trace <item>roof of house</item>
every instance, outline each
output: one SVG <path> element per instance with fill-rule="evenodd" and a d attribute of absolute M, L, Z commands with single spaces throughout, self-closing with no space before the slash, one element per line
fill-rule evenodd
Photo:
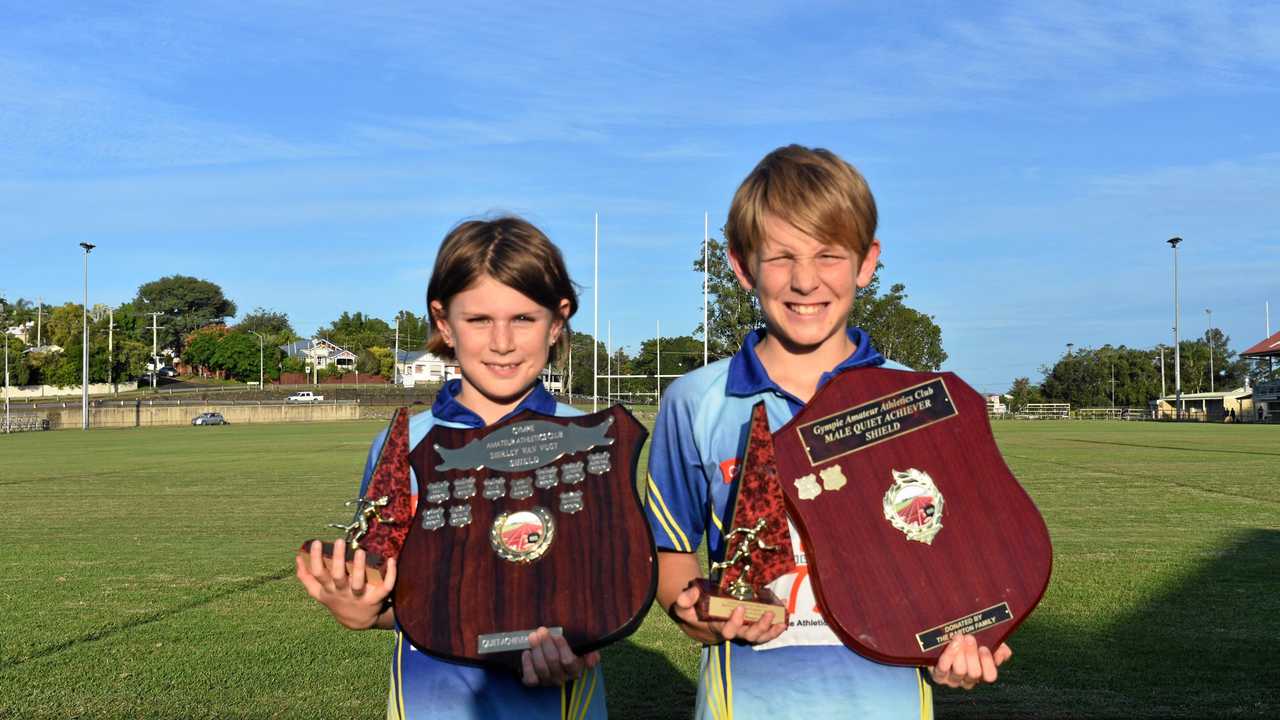
<path fill-rule="evenodd" d="M 1241 357 L 1280 357 L 1280 332 L 1278 332 L 1263 340 L 1241 353 Z"/>

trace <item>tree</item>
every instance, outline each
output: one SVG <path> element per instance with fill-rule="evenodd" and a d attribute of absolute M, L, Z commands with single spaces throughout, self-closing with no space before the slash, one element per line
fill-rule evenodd
<path fill-rule="evenodd" d="M 27 346 L 20 338 L 6 334 L 5 338 L 0 341 L 0 353 L 7 352 L 8 362 L 8 384 L 19 386 L 33 384 L 32 379 L 39 374 L 30 361 L 30 355 L 22 353 Z M 0 314 L 0 322 L 7 323 L 12 322 Z M 0 377 L 0 387 L 4 386 L 5 378 Z M 0 333 L 6 328 L 0 324 Z"/>
<path fill-rule="evenodd" d="M 393 378 L 395 360 L 393 349 L 384 347 L 371 347 L 366 352 L 370 354 L 377 360 L 376 368 L 368 372 L 375 373 L 387 379 Z M 361 372 L 366 372 L 363 368 Z"/>
<path fill-rule="evenodd" d="M 75 303 L 66 303 L 52 309 L 42 329 L 45 337 L 45 342 L 62 347 L 67 349 L 74 341 L 78 348 L 81 344 L 83 316 L 82 305 Z"/>
<path fill-rule="evenodd" d="M 607 352 L 604 342 L 594 341 L 591 335 L 581 332 L 571 333 L 572 359 L 572 393 L 590 395 L 592 391 L 593 379 L 593 342 L 599 359 L 599 373 L 605 375 Z M 598 390 L 601 397 L 607 392 L 603 378 L 599 381 Z M 564 372 L 569 372 L 563 363 L 557 362 L 556 367 Z"/>
<path fill-rule="evenodd" d="M 877 295 L 878 277 L 874 277 L 871 283 L 861 291 L 850 315 L 850 324 L 863 328 L 870 334 L 876 347 L 889 359 L 918 370 L 939 370 L 947 358 L 947 353 L 942 349 L 941 330 L 933 321 L 933 317 L 906 306 L 905 286 L 899 283 L 892 286 L 887 294 Z"/>
<path fill-rule="evenodd" d="M 729 262 L 727 244 L 715 239 L 710 239 L 707 248 L 707 281 L 708 303 L 707 313 L 710 330 L 708 338 L 709 354 L 716 359 L 727 357 L 736 352 L 742 341 L 749 332 L 763 325 L 764 319 L 754 295 L 741 288 Z M 693 263 L 693 269 L 701 276 L 704 266 L 701 250 Z M 694 330 L 694 335 L 701 335 L 706 332 L 701 323 Z"/>
<path fill-rule="evenodd" d="M 356 369 L 358 372 L 370 375 L 378 374 L 382 366 L 382 362 L 378 353 L 374 352 L 376 350 L 385 353 L 386 357 L 390 358 L 392 354 L 391 349 L 378 347 L 380 348 L 367 348 L 361 351 L 357 356 Z"/>
<path fill-rule="evenodd" d="M 132 303 L 138 313 L 144 315 L 154 312 L 164 313 L 158 319 L 158 339 L 160 349 L 170 348 L 180 356 L 185 348 L 184 339 L 194 330 L 215 323 L 221 323 L 236 313 L 236 305 L 224 296 L 222 290 L 217 284 L 197 278 L 179 275 L 173 275 L 143 284 Z M 149 343 L 152 337 L 144 330 L 140 330 L 138 339 Z M 148 316 L 146 326 L 150 328 L 152 318 Z"/>
<path fill-rule="evenodd" d="M 877 274 L 866 287 L 858 290 L 848 322 L 869 332 L 874 346 L 891 359 L 918 370 L 938 370 L 948 357 L 942 347 L 941 331 L 934 318 L 907 306 L 904 284 L 895 284 L 886 295 L 879 295 L 879 278 Z M 725 244 L 713 239 L 708 244 L 709 270 L 707 282 L 709 297 L 708 320 L 711 327 L 709 344 L 711 356 L 718 358 L 727 357 L 736 351 L 747 334 L 765 323 L 763 315 L 754 296 L 741 288 L 729 262 Z M 701 274 L 703 267 L 702 252 L 694 261 L 694 270 Z M 703 329 L 700 323 L 694 332 L 701 335 Z M 877 264 L 877 273 L 884 265 Z"/>
<path fill-rule="evenodd" d="M 386 347 L 394 338 L 394 330 L 383 320 L 357 312 L 353 314 L 344 311 L 340 317 L 327 326 L 320 328 L 316 334 L 348 350 L 356 351 L 375 346 Z"/>
<path fill-rule="evenodd" d="M 1012 386 L 1007 394 L 1010 396 L 1009 406 L 1011 412 L 1018 412 L 1022 410 L 1030 403 L 1043 402 L 1039 387 L 1032 386 L 1028 377 L 1015 378 Z"/>
<path fill-rule="evenodd" d="M 214 370 L 214 359 L 222 340 L 229 332 L 224 325 L 211 325 L 192 332 L 185 339 L 186 348 L 183 354 L 185 362 L 191 367 L 206 370 Z"/>
<path fill-rule="evenodd" d="M 259 376 L 259 343 L 257 338 L 245 332 L 228 332 L 218 343 L 210 364 L 214 369 L 225 371 L 230 378 L 241 381 L 257 380 Z"/>
<path fill-rule="evenodd" d="M 426 341 L 429 336 L 429 318 L 425 315 L 420 317 L 409 311 L 401 310 L 397 315 L 399 334 L 399 346 L 402 351 L 410 351 L 424 348 Z M 392 328 L 393 336 L 388 342 L 394 343 L 395 328 Z"/>
<path fill-rule="evenodd" d="M 264 336 L 265 344 L 276 346 L 285 344 L 300 339 L 292 327 L 286 314 L 257 307 L 236 324 L 235 330 L 245 332 L 256 332 Z"/>
<path fill-rule="evenodd" d="M 628 370 L 629 374 L 643 374 L 653 378 L 657 373 L 660 350 L 662 375 L 671 375 L 682 374 L 698 368 L 702 365 L 703 349 L 701 340 L 688 335 L 662 338 L 660 345 L 653 339 L 644 340 L 634 358 L 630 360 Z M 651 392 L 656 388 L 655 380 L 638 380 L 634 383 L 629 383 L 627 388 L 635 392 Z M 669 384 L 671 380 L 664 380 L 663 389 Z M 614 365 L 616 374 L 619 363 L 615 360 Z"/>

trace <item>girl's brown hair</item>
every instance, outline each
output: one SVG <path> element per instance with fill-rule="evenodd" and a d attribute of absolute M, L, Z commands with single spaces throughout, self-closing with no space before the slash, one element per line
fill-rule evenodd
<path fill-rule="evenodd" d="M 483 276 L 487 276 L 522 293 L 552 312 L 553 320 L 561 318 L 559 307 L 562 299 L 570 300 L 569 317 L 578 310 L 578 295 L 559 250 L 542 231 L 524 219 L 512 215 L 494 219 L 466 221 L 453 228 L 446 236 L 438 252 L 426 297 L 432 333 L 427 344 L 427 350 L 438 357 L 455 359 L 454 351 L 435 330 L 435 317 L 431 303 L 438 301 L 446 310 L 453 297 L 469 287 Z M 564 326 L 552 352 L 552 357 L 564 357 L 569 341 L 569 318 L 563 318 Z"/>

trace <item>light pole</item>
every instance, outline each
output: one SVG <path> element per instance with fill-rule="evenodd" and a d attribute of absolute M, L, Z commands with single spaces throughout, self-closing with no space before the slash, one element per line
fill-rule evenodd
<path fill-rule="evenodd" d="M 88 384 L 89 382 L 89 343 L 87 322 L 88 314 L 88 261 L 90 252 L 97 246 L 90 243 L 82 242 L 78 244 L 84 249 L 84 303 L 82 307 L 82 428 L 86 432 L 89 428 Z"/>
<path fill-rule="evenodd" d="M 260 344 L 260 369 L 259 390 L 262 391 L 264 387 L 263 382 L 264 382 L 263 361 L 263 336 L 257 332 L 250 330 L 250 333 L 258 337 Z"/>
<path fill-rule="evenodd" d="M 1181 420 L 1183 412 L 1182 388 L 1180 378 L 1180 353 L 1179 324 L 1180 306 L 1178 290 L 1178 263 L 1177 246 L 1183 240 L 1179 237 L 1173 237 L 1167 241 L 1173 250 L 1173 288 L 1175 309 L 1174 326 L 1175 374 L 1176 418 Z"/>
<path fill-rule="evenodd" d="M 1207 343 L 1209 349 L 1210 389 L 1211 393 L 1214 392 L 1213 350 L 1212 344 L 1213 342 L 1213 334 L 1212 313 L 1211 309 L 1205 309 L 1208 319 Z"/>
<path fill-rule="evenodd" d="M 5 419 L 3 431 L 7 434 L 10 430 L 10 408 L 9 397 L 10 393 L 9 378 L 9 336 L 7 324 L 7 313 L 2 317 L 0 317 L 0 332 L 4 333 L 5 342 L 4 359 L 4 395 Z M 6 300 L 5 307 L 7 310 L 7 302 Z"/>

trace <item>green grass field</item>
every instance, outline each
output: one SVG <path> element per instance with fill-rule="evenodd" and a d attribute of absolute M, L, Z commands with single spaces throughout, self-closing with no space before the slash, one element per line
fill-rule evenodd
<path fill-rule="evenodd" d="M 378 422 L 43 432 L 0 437 L 0 711 L 0 718 L 280 717 L 337 718 L 382 717 L 386 695 L 387 635 L 342 631 L 293 579 L 291 552 L 300 540 L 322 534 L 324 523 L 340 519 Z M 1015 652 L 998 685 L 973 692 L 935 691 L 938 717 L 1265 717 L 1280 714 L 1280 673 L 1268 652 L 1280 636 L 1280 427 L 1054 422 L 997 424 L 996 431 L 1007 460 L 1046 516 L 1055 545 L 1054 577 L 1038 612 L 1009 640 Z M 691 707 L 697 652 L 661 613 L 652 613 L 640 632 L 606 652 L 610 711 L 614 718 L 684 718 Z"/>

